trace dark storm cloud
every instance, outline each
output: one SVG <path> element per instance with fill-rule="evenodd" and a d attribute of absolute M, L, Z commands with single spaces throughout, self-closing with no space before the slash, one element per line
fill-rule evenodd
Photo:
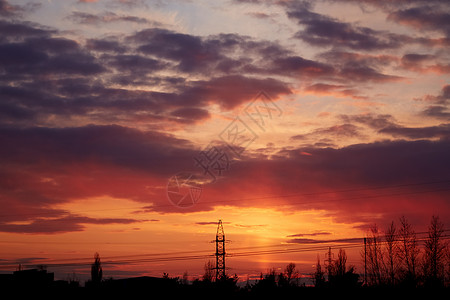
<path fill-rule="evenodd" d="M 128 39 L 142 44 L 138 49 L 141 53 L 149 54 L 176 61 L 179 61 L 179 69 L 184 72 L 191 72 L 199 68 L 205 69 L 205 66 L 214 63 L 223 58 L 217 48 L 204 45 L 201 38 L 186 34 L 177 33 L 162 29 L 146 29 L 138 33 Z"/>
<path fill-rule="evenodd" d="M 305 87 L 305 91 L 309 93 L 320 95 L 331 95 L 337 97 L 350 97 L 356 99 L 367 99 L 367 96 L 361 96 L 359 90 L 358 92 L 357 87 L 353 87 L 350 85 L 342 85 L 330 84 L 320 83 L 316 83 Z"/>
<path fill-rule="evenodd" d="M 401 67 L 411 71 L 420 72 L 418 73 L 434 72 L 440 74 L 450 73 L 450 65 L 445 57 L 439 57 L 439 55 L 423 54 L 409 53 L 411 54 L 406 54 L 401 58 L 400 65 Z"/>
<path fill-rule="evenodd" d="M 305 90 L 311 92 L 331 92 L 340 89 L 344 88 L 346 86 L 340 85 L 336 85 L 320 83 L 317 83 L 306 87 Z"/>
<path fill-rule="evenodd" d="M 416 28 L 421 29 L 439 31 L 444 33 L 448 37 L 450 37 L 450 11 L 447 4 L 443 6 L 441 5 L 432 6 L 428 5 L 423 5 L 402 9 L 397 10 L 392 12 L 388 15 L 388 20 L 394 21 L 403 24 Z"/>
<path fill-rule="evenodd" d="M 209 118 L 210 116 L 209 112 L 203 109 L 197 108 L 191 108 L 187 107 L 185 108 L 181 108 L 171 112 L 172 116 L 181 118 L 181 120 L 187 120 L 189 123 L 196 120 L 197 121 L 201 121 L 201 120 Z"/>
<path fill-rule="evenodd" d="M 178 139 L 167 134 L 156 132 L 142 132 L 138 130 L 115 125 L 105 126 L 92 126 L 68 128 L 56 128 L 0 129 L 0 137 L 2 144 L 10 146 L 0 149 L 1 159 L 9 164 L 19 164 L 23 161 L 37 163 L 47 161 L 51 167 L 51 163 L 58 164 L 68 161 L 88 161 L 92 159 L 99 162 L 117 164 L 149 171 L 166 173 L 165 169 L 169 167 L 166 163 L 170 161 L 167 157 L 172 155 L 181 157 L 179 159 L 189 157 L 189 152 L 185 150 L 191 146 L 187 140 Z"/>
<path fill-rule="evenodd" d="M 296 37 L 314 46 L 341 47 L 358 50 L 378 50 L 398 48 L 406 41 L 407 37 L 402 35 L 394 34 L 383 31 L 377 31 L 367 27 L 358 26 L 350 23 L 342 22 L 327 16 L 312 12 L 309 5 L 304 3 L 296 3 L 288 6 L 287 14 L 289 18 L 296 20 L 298 24 L 305 28 L 297 33 Z"/>
<path fill-rule="evenodd" d="M 18 42 L 22 41 L 27 38 L 46 38 L 56 32 L 53 30 L 45 29 L 41 28 L 35 24 L 28 23 L 24 22 L 19 22 L 9 21 L 0 20 L 0 44 L 6 44 L 14 42 Z"/>
<path fill-rule="evenodd" d="M 36 117 L 36 113 L 32 110 L 20 107 L 14 104 L 8 103 L 0 103 L 0 118 L 4 121 L 2 122 L 11 123 L 15 121 L 26 120 L 31 120 L 35 118 Z"/>
<path fill-rule="evenodd" d="M 223 72 L 227 74 L 233 73 L 237 74 L 242 73 L 242 69 L 248 68 L 255 59 L 261 59 L 262 54 L 270 51 L 274 54 L 279 55 L 287 52 L 271 42 L 259 41 L 253 41 L 248 37 L 242 36 L 235 34 L 222 34 L 215 36 L 202 37 L 179 33 L 163 29 L 152 28 L 140 31 L 126 39 L 136 43 L 140 52 L 170 60 L 177 63 L 177 69 L 185 73 L 200 72 L 208 74 Z M 245 55 L 237 58 L 230 58 L 236 51 L 245 51 Z"/>
<path fill-rule="evenodd" d="M 434 57 L 433 55 L 421 54 L 416 54 L 412 53 L 414 54 L 406 54 L 402 57 L 402 61 L 408 64 L 409 63 L 419 63 L 433 58 Z"/>
<path fill-rule="evenodd" d="M 127 48 L 126 47 L 123 43 L 121 43 L 116 39 L 110 39 L 107 38 L 103 39 L 88 39 L 86 43 L 86 48 L 92 51 L 106 52 L 121 53 L 125 52 Z"/>
<path fill-rule="evenodd" d="M 351 123 L 357 123 L 365 125 L 373 129 L 379 130 L 388 127 L 392 127 L 397 126 L 395 119 L 390 115 L 386 114 L 382 115 L 381 114 L 377 115 L 371 114 L 361 114 L 359 115 L 340 115 L 340 117 L 344 122 Z"/>
<path fill-rule="evenodd" d="M 439 207 L 439 211 L 447 216 L 450 173 L 448 168 L 450 145 L 448 138 L 438 141 L 388 141 L 365 144 L 360 144 L 339 148 L 318 148 L 310 147 L 281 150 L 278 155 L 269 160 L 259 159 L 244 161 L 233 166 L 233 175 L 210 189 L 215 189 L 204 196 L 219 202 L 242 198 L 237 202 L 230 202 L 229 205 L 257 207 L 277 207 L 285 205 L 297 210 L 312 209 L 323 209 L 328 211 L 330 217 L 339 222 L 375 222 L 373 215 L 379 213 L 378 217 L 381 224 L 388 224 L 391 218 L 396 218 L 406 213 L 413 215 L 432 214 L 434 208 Z M 254 190 L 252 197 L 258 200 L 246 199 L 243 191 Z M 268 194 L 286 195 L 282 197 L 266 199 Z M 226 196 L 219 194 L 224 190 L 228 191 Z M 369 219 L 365 213 L 372 215 Z M 258 185 L 258 192 L 254 189 Z"/>
<path fill-rule="evenodd" d="M 435 96 L 436 95 L 427 95 L 426 100 L 432 101 L 432 102 L 436 104 L 443 105 L 448 104 L 450 101 L 450 85 L 446 84 L 448 85 L 443 86 L 443 87 L 439 95 Z"/>
<path fill-rule="evenodd" d="M 356 83 L 361 82 L 386 82 L 397 81 L 403 78 L 399 76 L 386 74 L 382 72 L 383 68 L 391 65 L 394 59 L 393 57 L 386 55 L 375 55 L 353 52 L 349 52 L 337 50 L 331 50 L 319 54 L 318 57 L 324 60 L 327 64 L 334 65 L 337 71 L 336 72 L 335 81 L 351 81 Z"/>
<path fill-rule="evenodd" d="M 358 52 L 337 50 L 336 49 L 320 53 L 317 55 L 319 59 L 322 59 L 328 63 L 333 63 L 340 66 L 345 65 L 349 63 L 357 63 L 363 66 L 366 66 L 374 68 L 380 67 L 389 66 L 398 59 L 397 58 L 389 55 L 383 54 L 371 54 Z"/>
<path fill-rule="evenodd" d="M 448 107 L 442 106 L 429 106 L 428 108 L 423 111 L 423 113 L 424 115 L 440 119 L 450 120 L 450 111 Z"/>
<path fill-rule="evenodd" d="M 333 72 L 333 68 L 324 64 L 292 55 L 292 52 L 272 42 L 266 41 L 255 41 L 248 37 L 235 34 L 222 34 L 203 38 L 186 34 L 178 33 L 163 29 L 147 29 L 127 38 L 128 40 L 138 44 L 138 49 L 144 54 L 161 57 L 177 63 L 178 70 L 185 72 L 200 72 L 210 74 L 225 73 L 225 74 L 280 75 L 291 77 L 300 75 L 317 77 L 328 75 Z"/>
<path fill-rule="evenodd" d="M 226 110 L 252 100 L 259 91 L 264 90 L 275 99 L 282 95 L 292 93 L 287 84 L 279 80 L 259 77 L 260 70 L 251 69 L 248 65 L 269 55 L 276 59 L 289 52 L 276 44 L 265 41 L 258 41 L 235 34 L 224 34 L 215 36 L 201 37 L 159 29 L 147 29 L 124 38 L 110 36 L 103 39 L 90 39 L 84 44 L 58 36 L 56 31 L 28 23 L 2 22 L 0 24 L 0 32 L 6 33 L 0 40 L 0 61 L 4 72 L 0 76 L 0 88 L 3 98 L 2 123 L 9 124 L 17 120 L 16 125 L 27 126 L 38 124 L 48 126 L 48 120 L 62 115 L 66 120 L 84 115 L 94 122 L 102 119 L 111 122 L 132 122 L 144 118 L 151 123 L 157 123 L 161 126 L 175 122 L 194 123 L 208 118 L 207 106 L 216 103 Z M 179 72 L 197 73 L 202 75 L 213 74 L 206 80 L 191 80 Z M 308 74 L 306 69 L 317 67 L 312 61 L 305 66 L 297 66 Z M 246 53 L 249 58 L 235 56 L 236 51 Z M 164 88 L 167 92 L 153 92 L 152 87 Z M 146 90 L 135 90 L 132 86 L 148 86 Z M 271 67 L 263 73 L 269 75 L 274 63 L 270 61 Z M 160 72 L 168 72 L 174 75 L 161 75 Z M 194 119 L 195 114 L 193 108 L 200 119 Z M 186 117 L 181 119 L 183 112 Z"/>
<path fill-rule="evenodd" d="M 433 55 L 421 54 L 412 53 L 408 54 L 405 54 L 401 59 L 401 66 L 406 69 L 410 70 L 417 71 L 423 70 L 423 64 L 435 58 Z"/>
<path fill-rule="evenodd" d="M 83 224 L 113 223 L 126 224 L 134 220 L 98 220 L 69 216 L 65 210 L 41 209 L 79 199 L 106 196 L 129 199 L 148 204 L 145 211 L 179 212 L 178 208 L 168 204 L 164 189 L 158 188 L 166 184 L 169 177 L 180 170 L 192 170 L 194 157 L 198 151 L 187 141 L 157 132 L 147 132 L 116 126 L 89 126 L 77 128 L 58 128 L 1 129 L 0 142 L 9 146 L 0 148 L 0 162 L 2 166 L 0 176 L 1 205 L 9 207 L 8 215 L 1 215 L 1 230 L 10 232 L 51 233 L 83 230 Z M 253 206 L 274 207 L 291 204 L 297 209 L 327 209 L 333 217 L 348 221 L 349 212 L 355 212 L 354 201 L 358 201 L 358 214 L 351 214 L 353 222 L 366 222 L 365 211 L 379 212 L 382 217 L 386 211 L 397 212 L 399 207 L 393 205 L 392 197 L 397 197 L 401 203 L 402 196 L 387 196 L 374 198 L 373 190 L 365 193 L 364 189 L 385 185 L 443 180 L 450 177 L 448 167 L 449 140 L 442 139 L 438 141 L 400 141 L 355 145 L 337 149 L 300 148 L 283 150 L 269 160 L 262 156 L 233 165 L 233 174 L 218 183 L 205 187 L 203 200 L 188 211 L 206 211 L 219 204 L 227 204 L 228 199 L 241 199 L 228 204 L 240 207 Z M 297 193 L 300 189 L 304 195 L 255 202 L 245 196 L 246 191 L 254 189 L 256 183 L 260 188 L 254 197 L 260 195 Z M 406 189 L 410 209 L 422 209 L 421 186 L 411 186 Z M 25 220 L 34 226 L 16 225 L 9 222 Z M 441 205 L 439 193 L 434 200 L 427 194 L 429 201 L 436 201 L 436 205 Z M 42 215 L 54 218 L 43 220 Z M 348 192 L 345 187 L 353 187 Z M 224 196 L 223 190 L 229 191 Z M 216 199 L 212 203 L 208 199 Z"/>
<path fill-rule="evenodd" d="M 336 81 L 391 81 L 399 78 L 384 74 L 378 70 L 388 62 L 385 57 L 356 59 L 348 54 L 338 61 L 329 52 L 322 62 L 303 58 L 275 43 L 234 34 L 224 34 L 202 37 L 157 28 L 142 30 L 124 38 L 111 36 L 100 39 L 89 39 L 84 45 L 70 39 L 57 37 L 54 30 L 41 28 L 29 23 L 12 23 L 2 22 L 0 29 L 9 33 L 0 44 L 1 59 L 6 72 L 0 78 L 0 88 L 5 96 L 3 107 L 4 123 L 9 124 L 16 119 L 23 126 L 34 124 L 48 125 L 49 115 L 69 117 L 86 116 L 94 122 L 102 118 L 111 122 L 131 122 L 143 118 L 160 126 L 175 122 L 194 123 L 207 118 L 209 114 L 199 114 L 200 119 L 178 117 L 183 108 L 194 108 L 197 112 L 206 111 L 206 106 L 216 103 L 224 110 L 232 109 L 252 99 L 260 90 L 264 90 L 274 98 L 291 93 L 290 87 L 280 79 L 271 79 L 271 77 L 322 79 Z M 339 92 L 345 96 L 356 97 L 358 93 L 351 86 Z M 209 79 L 190 81 L 186 74 L 209 75 Z M 131 89 L 133 86 L 147 86 L 147 91 Z M 164 88 L 167 92 L 153 92 L 152 87 Z M 162 75 L 161 72 L 170 72 L 174 75 Z"/>
<path fill-rule="evenodd" d="M 7 31 L 6 39 L 0 40 L 0 61 L 3 70 L 6 74 L 0 79 L 7 80 L 10 78 L 14 79 L 18 76 L 61 74 L 84 75 L 86 76 L 98 74 L 105 70 L 103 66 L 99 64 L 93 56 L 79 47 L 78 43 L 72 40 L 61 38 L 55 38 L 51 37 L 53 31 L 40 29 L 37 29 L 28 24 L 0 23 L 0 31 Z"/>
<path fill-rule="evenodd" d="M 34 220 L 29 224 L 6 224 L 0 221 L 0 231 L 3 232 L 17 233 L 36 234 L 58 234 L 68 232 L 83 231 L 85 227 L 84 224 L 95 224 L 99 225 L 120 224 L 130 224 L 140 222 L 139 220 L 126 218 L 93 218 L 74 215 L 71 215 L 60 218 L 50 219 L 43 219 L 39 218 Z"/>
<path fill-rule="evenodd" d="M 16 14 L 18 9 L 18 6 L 14 5 L 11 5 L 8 1 L 4 0 L 0 0 L 0 15 L 3 16 L 10 16 Z"/>
<path fill-rule="evenodd" d="M 0 144 L 9 146 L 0 149 L 0 205 L 9 207 L 8 212 L 0 215 L 0 231 L 32 233 L 54 233 L 84 230 L 83 224 L 127 224 L 139 221 L 131 219 L 91 218 L 69 215 L 67 211 L 49 207 L 66 203 L 74 199 L 103 196 L 122 197 L 144 202 L 152 198 L 152 193 L 148 189 L 149 185 L 156 184 L 155 179 L 164 181 L 180 169 L 189 169 L 193 164 L 192 158 L 197 152 L 189 142 L 166 134 L 155 132 L 146 132 L 118 126 L 88 126 L 75 128 L 56 128 L 0 129 Z M 9 223 L 18 220 L 31 222 L 27 226 Z"/>
<path fill-rule="evenodd" d="M 271 17 L 271 15 L 263 12 L 251 12 L 246 14 L 248 15 L 258 19 L 270 19 Z"/>
<path fill-rule="evenodd" d="M 444 120 L 450 120 L 450 112 L 449 108 L 450 100 L 450 85 L 444 85 L 441 91 L 438 95 L 426 95 L 423 100 L 434 104 L 429 106 L 422 112 L 423 115 L 434 118 Z"/>
<path fill-rule="evenodd" d="M 182 101 L 187 104 L 191 103 L 199 105 L 206 105 L 208 100 L 218 104 L 223 108 L 231 109 L 251 100 L 262 90 L 266 91 L 271 97 L 276 98 L 284 94 L 290 94 L 291 91 L 287 84 L 273 78 L 260 79 L 236 75 L 226 76 L 211 79 L 207 81 L 200 81 L 191 87 L 184 90 L 183 94 L 181 96 Z"/>
<path fill-rule="evenodd" d="M 388 1 L 366 0 L 344 0 L 348 2 L 359 4 L 364 10 L 363 6 L 366 5 L 374 6 L 381 9 L 387 13 L 387 20 L 395 22 L 409 26 L 415 29 L 431 30 L 441 32 L 445 34 L 447 38 L 450 37 L 450 12 L 447 0 L 411 0 Z M 336 2 L 336 0 L 327 0 L 330 2 Z"/>
<path fill-rule="evenodd" d="M 358 5 L 363 12 L 369 11 L 366 6 L 373 6 L 382 10 L 386 15 L 387 20 L 410 26 L 415 29 L 423 29 L 443 32 L 447 37 L 439 40 L 423 37 L 416 37 L 376 30 L 353 23 L 344 22 L 328 16 L 313 12 L 314 5 L 320 1 L 284 1 L 234 0 L 238 4 L 250 4 L 268 7 L 275 5 L 283 7 L 286 11 L 288 17 L 294 20 L 304 28 L 297 33 L 296 37 L 312 45 L 322 47 L 338 46 L 356 50 L 372 51 L 377 50 L 387 50 L 401 47 L 406 43 L 417 43 L 429 46 L 448 45 L 450 34 L 450 12 L 447 0 L 415 0 L 411 1 L 405 0 L 396 1 L 358 0 L 323 0 L 319 2 L 337 3 L 348 2 Z"/>
<path fill-rule="evenodd" d="M 37 80 L 31 85 L 27 83 L 20 86 L 13 87 L 5 86 L 0 88 L 5 101 L 1 104 L 7 109 L 2 113 L 10 119 L 23 120 L 23 122 L 34 123 L 33 119 L 28 118 L 35 115 L 36 122 L 38 116 L 44 117 L 49 114 L 73 116 L 89 114 L 92 119 L 95 115 L 91 112 L 98 112 L 105 118 L 110 117 L 132 119 L 144 113 L 160 120 L 177 121 L 177 119 L 171 119 L 172 112 L 178 111 L 174 114 L 189 114 L 192 118 L 183 118 L 183 122 L 196 122 L 204 119 L 210 115 L 203 107 L 207 107 L 211 103 L 216 103 L 225 109 L 230 109 L 253 99 L 260 90 L 265 90 L 275 98 L 281 95 L 290 93 L 290 89 L 283 83 L 273 79 L 258 79 L 241 76 L 226 76 L 211 79 L 207 81 L 200 81 L 182 86 L 179 92 L 167 93 L 122 89 L 106 88 L 99 83 L 80 79 L 55 80 L 54 82 L 41 82 Z M 135 69 L 134 75 L 139 74 L 144 74 L 159 67 L 157 62 L 146 58 L 142 60 L 148 62 L 151 67 L 142 66 Z M 193 110 L 181 110 L 185 107 L 194 108 L 201 119 L 193 119 Z M 123 58 L 116 59 L 116 63 L 123 63 Z M 136 57 L 128 57 L 124 60 L 135 60 Z M 131 77 L 133 83 L 135 78 Z"/>
<path fill-rule="evenodd" d="M 133 55 L 129 54 L 127 55 L 113 55 L 103 56 L 102 60 L 106 62 L 108 66 L 110 66 L 122 72 L 127 72 L 136 73 L 135 76 L 146 74 L 148 73 L 151 74 L 157 71 L 164 70 L 168 65 L 160 60 L 159 60 L 139 55 Z"/>
<path fill-rule="evenodd" d="M 25 13 L 32 12 L 38 9 L 41 5 L 40 3 L 35 3 L 31 2 L 24 5 L 20 5 L 12 4 L 8 1 L 4 0 L 0 0 L 0 16 L 5 17 L 20 17 Z"/>
<path fill-rule="evenodd" d="M 442 124 L 437 126 L 421 127 L 413 128 L 409 127 L 395 126 L 389 126 L 379 130 L 379 133 L 383 133 L 393 135 L 391 136 L 398 137 L 416 139 L 440 138 L 445 139 L 450 139 L 450 124 Z"/>
<path fill-rule="evenodd" d="M 272 66 L 268 71 L 272 73 L 289 75 L 295 77 L 295 76 L 316 77 L 331 77 L 335 71 L 333 67 L 329 65 L 315 61 L 310 60 L 297 56 L 291 56 L 289 57 L 278 58 L 272 61 Z"/>
<path fill-rule="evenodd" d="M 437 126 L 411 127 L 406 127 L 401 125 L 390 115 L 360 114 L 362 115 L 340 115 L 340 119 L 348 123 L 357 123 L 368 127 L 375 130 L 381 134 L 387 134 L 397 138 L 420 139 L 434 139 L 432 138 L 446 139 L 450 139 L 450 124 L 441 124 Z M 440 106 L 431 106 L 422 113 L 424 114 L 440 118 L 448 118 L 448 113 L 444 111 Z"/>
<path fill-rule="evenodd" d="M 389 82 L 396 81 L 401 79 L 401 77 L 392 75 L 383 74 L 379 72 L 373 68 L 356 63 L 348 63 L 340 70 L 341 74 L 340 74 L 342 78 L 346 78 L 353 81 L 360 82 L 370 81 L 377 82 Z"/>

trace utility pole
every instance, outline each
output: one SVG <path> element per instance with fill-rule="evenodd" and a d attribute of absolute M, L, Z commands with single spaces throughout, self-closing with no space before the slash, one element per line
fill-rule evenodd
<path fill-rule="evenodd" d="M 367 247 L 366 249 L 367 244 L 366 237 L 364 237 L 364 285 L 367 285 Z"/>
<path fill-rule="evenodd" d="M 330 277 L 331 273 L 332 263 L 332 258 L 331 247 L 329 247 L 328 256 L 328 274 Z"/>
<path fill-rule="evenodd" d="M 327 259 L 326 258 L 325 263 L 327 267 L 328 276 L 328 280 L 330 280 L 330 277 L 332 269 L 332 261 L 333 253 L 331 251 L 331 247 L 329 247 L 327 254 L 326 253 Z"/>
<path fill-rule="evenodd" d="M 216 238 L 215 243 L 216 241 L 216 254 L 215 252 L 216 260 L 216 281 L 220 280 L 221 279 L 225 276 L 225 253 L 226 255 L 225 248 L 225 236 L 222 223 L 222 220 L 219 220 L 217 229 Z"/>

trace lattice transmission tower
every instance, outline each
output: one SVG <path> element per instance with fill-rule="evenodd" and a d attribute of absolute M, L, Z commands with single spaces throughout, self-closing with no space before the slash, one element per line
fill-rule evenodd
<path fill-rule="evenodd" d="M 225 254 L 226 256 L 225 247 L 225 236 L 222 223 L 222 220 L 219 220 L 217 230 L 215 244 L 216 242 L 216 254 L 215 252 L 216 260 L 216 268 L 215 266 L 216 274 L 216 281 L 220 280 L 220 279 L 224 278 L 225 274 Z"/>

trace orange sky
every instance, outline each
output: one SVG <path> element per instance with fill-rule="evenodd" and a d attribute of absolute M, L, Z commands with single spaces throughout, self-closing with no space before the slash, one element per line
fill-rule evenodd
<path fill-rule="evenodd" d="M 208 255 L 213 253 L 217 220 L 222 219 L 228 243 L 227 272 L 236 273 L 243 279 L 294 262 L 304 276 L 311 273 L 318 254 L 323 261 L 326 248 L 331 244 L 336 254 L 340 246 L 348 250 L 349 261 L 361 273 L 360 240 L 374 223 L 381 228 L 405 215 L 420 233 L 426 229 L 432 215 L 438 215 L 449 227 L 450 153 L 450 50 L 449 6 L 439 1 L 398 1 L 382 4 L 372 1 L 214 1 L 143 1 L 139 0 L 57 1 L 0 1 L 0 157 L 0 272 L 12 272 L 19 263 L 29 268 L 45 263 L 62 280 L 74 272 L 84 280 L 89 277 L 88 266 L 95 252 L 100 252 L 106 277 L 181 275 L 187 270 L 192 279 L 201 275 Z M 305 251 L 270 254 L 273 249 L 289 250 L 299 248 Z M 176 177 L 191 180 L 176 183 L 172 180 Z M 257 253 L 244 253 L 253 247 Z"/>

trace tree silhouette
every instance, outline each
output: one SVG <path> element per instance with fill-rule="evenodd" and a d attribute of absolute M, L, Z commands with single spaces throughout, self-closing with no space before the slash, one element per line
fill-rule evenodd
<path fill-rule="evenodd" d="M 445 268 L 444 273 L 445 275 L 444 280 L 444 284 L 446 287 L 450 286 L 450 243 L 447 242 L 445 252 Z"/>
<path fill-rule="evenodd" d="M 337 260 L 335 261 L 334 268 L 334 274 L 337 276 L 342 276 L 345 274 L 346 270 L 347 254 L 346 256 L 345 250 L 341 249 L 339 251 Z"/>
<path fill-rule="evenodd" d="M 185 271 L 182 276 L 182 278 L 181 282 L 183 285 L 187 285 L 189 282 L 188 276 L 189 278 L 189 276 L 187 271 Z"/>
<path fill-rule="evenodd" d="M 298 270 L 297 272 L 295 263 L 289 263 L 285 268 L 284 274 L 286 278 L 287 284 L 289 285 L 293 284 L 291 283 L 292 279 L 294 279 L 298 277 Z"/>
<path fill-rule="evenodd" d="M 442 286 L 444 282 L 445 255 L 446 245 L 443 240 L 444 228 L 444 224 L 440 222 L 439 217 L 433 216 L 429 227 L 427 240 L 425 241 L 425 245 L 424 262 L 423 266 L 424 270 L 425 284 L 428 286 Z"/>
<path fill-rule="evenodd" d="M 403 262 L 403 283 L 408 285 L 415 286 L 417 285 L 417 276 L 416 272 L 418 260 L 418 256 L 420 251 L 417 244 L 417 241 L 415 232 L 411 225 L 403 215 L 400 219 L 400 226 L 399 233 L 400 241 L 399 252 L 399 256 Z"/>
<path fill-rule="evenodd" d="M 102 275 L 103 275 L 100 257 L 98 253 L 96 252 L 94 255 L 94 262 L 91 267 L 91 280 L 93 284 L 97 284 L 98 286 L 102 280 Z"/>
<path fill-rule="evenodd" d="M 67 281 L 69 284 L 69 286 L 77 288 L 78 286 L 79 288 L 79 279 L 75 272 L 72 273 L 67 275 Z"/>
<path fill-rule="evenodd" d="M 321 256 L 317 255 L 317 261 L 315 273 L 314 272 L 313 278 L 315 287 L 319 288 L 324 287 L 325 283 L 325 280 L 324 273 L 322 270 L 321 264 L 320 261 L 320 257 Z"/>
<path fill-rule="evenodd" d="M 207 261 L 204 266 L 204 270 L 203 281 L 208 282 L 212 282 L 214 277 L 214 265 L 212 261 Z"/>
<path fill-rule="evenodd" d="M 258 282 L 254 285 L 253 290 L 258 291 L 266 291 L 275 290 L 277 287 L 277 281 L 276 270 L 273 268 L 269 270 L 267 274 L 263 275 L 263 273 L 260 274 L 260 278 Z"/>
<path fill-rule="evenodd" d="M 397 254 L 398 244 L 396 236 L 397 232 L 394 222 L 392 221 L 388 227 L 385 232 L 386 250 L 386 260 L 387 276 L 387 280 L 389 285 L 395 285 L 396 281 L 396 274 L 398 270 L 398 263 Z"/>
<path fill-rule="evenodd" d="M 370 230 L 369 235 L 366 240 L 367 242 L 367 248 L 366 252 L 367 258 L 367 270 L 369 274 L 368 278 L 369 283 L 373 285 L 381 285 L 383 282 L 383 278 L 382 273 L 383 275 L 384 266 L 383 257 L 381 249 L 381 242 L 377 225 L 375 223 Z"/>
<path fill-rule="evenodd" d="M 345 250 L 340 249 L 338 254 L 338 258 L 333 262 L 330 275 L 328 284 L 332 287 L 346 288 L 358 286 L 358 281 L 359 275 L 354 272 L 355 271 L 353 266 L 350 266 L 347 270 L 347 256 Z"/>

